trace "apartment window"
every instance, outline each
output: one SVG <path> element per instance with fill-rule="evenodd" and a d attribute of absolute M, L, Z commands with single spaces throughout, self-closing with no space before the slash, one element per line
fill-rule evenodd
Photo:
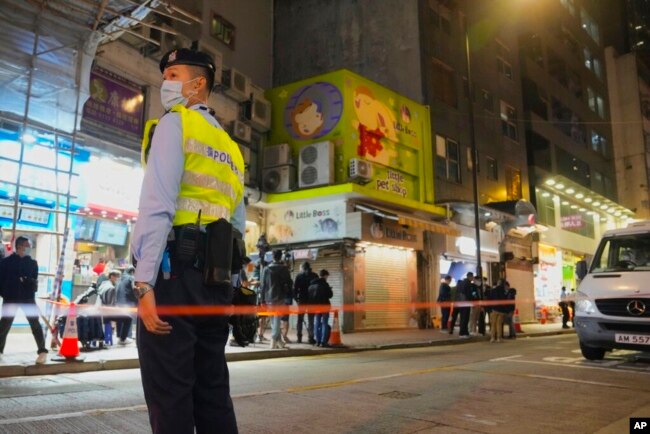
<path fill-rule="evenodd" d="M 568 72 L 568 88 L 572 95 L 578 100 L 582 100 L 583 96 L 583 92 L 582 81 L 579 75 L 570 69 Z"/>
<path fill-rule="evenodd" d="M 585 147 L 587 140 L 587 134 L 585 126 L 581 119 L 576 115 L 572 114 L 570 126 L 570 137 L 577 143 Z"/>
<path fill-rule="evenodd" d="M 457 98 L 457 94 L 454 75 L 454 71 L 450 68 L 442 63 L 434 59 L 432 63 L 432 83 L 433 95 L 435 99 L 441 101 L 450 106 L 456 108 L 458 103 Z"/>
<path fill-rule="evenodd" d="M 442 136 L 436 135 L 436 162 L 435 160 L 436 176 L 439 178 L 445 179 L 452 182 L 461 183 L 460 162 L 460 151 L 458 143 Z"/>
<path fill-rule="evenodd" d="M 559 174 L 568 178 L 588 188 L 590 187 L 591 182 L 590 167 L 588 164 L 569 152 L 565 151 L 561 148 L 556 146 L 555 148 L 557 169 Z"/>
<path fill-rule="evenodd" d="M 585 47 L 583 51 L 585 67 L 591 71 L 600 79 L 602 79 L 602 65 L 600 61 L 596 56 L 591 53 L 590 49 Z"/>
<path fill-rule="evenodd" d="M 591 148 L 592 150 L 606 156 L 607 143 L 606 138 L 596 132 L 592 130 L 591 133 Z"/>
<path fill-rule="evenodd" d="M 217 14 L 213 14 L 210 25 L 210 34 L 215 38 L 223 43 L 230 48 L 234 50 L 235 46 L 235 35 L 236 31 L 235 26 L 223 17 Z"/>
<path fill-rule="evenodd" d="M 487 178 L 491 180 L 498 181 L 498 167 L 496 159 L 493 158 L 488 156 L 487 158 L 486 156 L 486 164 Z"/>
<path fill-rule="evenodd" d="M 497 68 L 500 73 L 510 79 L 513 79 L 512 67 L 509 60 L 510 56 L 510 51 L 501 43 L 497 42 Z"/>
<path fill-rule="evenodd" d="M 602 118 L 605 118 L 605 114 L 604 101 L 602 97 L 595 92 L 592 88 L 588 87 L 587 89 L 588 101 L 589 106 L 591 110 L 597 114 Z"/>
<path fill-rule="evenodd" d="M 604 175 L 600 172 L 594 169 L 593 174 L 593 176 L 592 189 L 597 192 L 601 194 L 605 194 Z"/>
<path fill-rule="evenodd" d="M 517 169 L 511 167 L 507 167 L 505 175 L 506 180 L 506 196 L 508 201 L 514 200 L 518 200 L 522 198 L 522 188 L 521 171 Z"/>
<path fill-rule="evenodd" d="M 568 88 L 569 83 L 569 79 L 567 71 L 566 65 L 563 59 L 561 58 L 551 50 L 549 48 L 548 53 L 548 69 L 549 75 L 559 82 L 560 84 L 566 88 Z"/>
<path fill-rule="evenodd" d="M 440 29 L 448 35 L 452 34 L 451 33 L 451 26 L 450 11 L 446 7 L 442 5 L 438 2 L 433 3 L 435 4 L 431 4 L 430 10 L 434 27 Z"/>
<path fill-rule="evenodd" d="M 573 16 L 577 15 L 576 14 L 575 0 L 561 0 L 561 2 L 562 6 L 566 8 L 569 13 Z"/>
<path fill-rule="evenodd" d="M 581 9 L 581 23 L 582 27 L 591 37 L 597 44 L 600 44 L 599 28 L 595 21 L 591 17 L 584 9 Z"/>
<path fill-rule="evenodd" d="M 544 65 L 544 61 L 543 50 L 540 36 L 536 34 L 526 34 L 521 37 L 521 47 L 526 56 L 536 63 L 538 66 L 543 67 Z"/>
<path fill-rule="evenodd" d="M 508 137 L 513 140 L 517 141 L 518 139 L 516 121 L 517 123 L 517 114 L 514 108 L 503 101 L 500 101 L 500 110 L 502 129 L 502 134 Z"/>
<path fill-rule="evenodd" d="M 494 110 L 494 99 L 491 93 L 487 90 L 483 89 L 481 95 L 481 104 L 483 109 L 493 113 Z"/>
<path fill-rule="evenodd" d="M 576 57 L 580 55 L 580 46 L 576 40 L 570 32 L 566 28 L 562 27 L 558 35 L 564 46 Z"/>
<path fill-rule="evenodd" d="M 548 119 L 548 100 L 545 92 L 535 82 L 525 76 L 523 79 L 523 88 L 524 106 L 525 110 L 533 112 L 544 119 Z"/>

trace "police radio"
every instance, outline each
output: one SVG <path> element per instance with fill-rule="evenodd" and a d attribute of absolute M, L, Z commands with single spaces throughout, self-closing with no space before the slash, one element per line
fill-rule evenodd
<path fill-rule="evenodd" d="M 199 210 L 196 223 L 192 224 L 187 224 L 180 227 L 176 240 L 175 251 L 177 260 L 182 263 L 187 263 L 195 260 L 199 249 L 200 239 L 201 235 L 200 224 L 201 211 Z"/>

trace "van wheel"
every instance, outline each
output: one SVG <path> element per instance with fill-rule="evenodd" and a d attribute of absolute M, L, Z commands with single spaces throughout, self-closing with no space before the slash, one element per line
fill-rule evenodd
<path fill-rule="evenodd" d="M 589 347 L 580 342 L 580 347 L 583 357 L 589 360 L 603 360 L 606 350 L 602 348 Z"/>

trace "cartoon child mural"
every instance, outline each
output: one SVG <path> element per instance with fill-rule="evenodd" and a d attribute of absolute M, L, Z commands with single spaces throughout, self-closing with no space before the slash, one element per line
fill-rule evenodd
<path fill-rule="evenodd" d="M 291 119 L 293 131 L 298 134 L 300 138 L 305 139 L 311 138 L 317 135 L 323 127 L 324 123 L 323 115 L 319 103 L 315 102 L 308 98 L 306 98 L 298 103 L 291 113 Z"/>
<path fill-rule="evenodd" d="M 359 130 L 360 138 L 360 142 L 356 152 L 359 156 L 368 158 L 386 164 L 386 157 L 377 160 L 384 148 L 380 141 L 384 137 L 396 142 L 398 140 L 395 125 L 396 120 L 392 111 L 385 105 L 381 102 L 375 99 L 374 95 L 368 87 L 361 85 L 356 88 L 354 92 L 354 108 L 358 119 L 353 121 L 354 128 Z"/>

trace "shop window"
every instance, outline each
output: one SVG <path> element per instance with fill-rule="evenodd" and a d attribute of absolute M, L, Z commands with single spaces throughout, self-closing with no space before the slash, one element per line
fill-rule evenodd
<path fill-rule="evenodd" d="M 454 141 L 438 135 L 436 135 L 436 160 L 435 164 L 436 172 L 436 177 L 457 183 L 461 183 L 460 162 L 460 153 L 459 144 Z"/>
<path fill-rule="evenodd" d="M 498 165 L 496 159 L 493 158 L 488 156 L 487 158 L 486 156 L 486 164 L 487 178 L 491 180 L 498 181 Z"/>
<path fill-rule="evenodd" d="M 522 198 L 522 188 L 521 171 L 517 169 L 511 167 L 507 167 L 505 175 L 506 179 L 506 196 L 508 201 L 514 200 L 518 200 Z"/>
<path fill-rule="evenodd" d="M 561 229 L 569 231 L 590 238 L 594 238 L 594 217 L 590 212 L 580 205 L 567 201 L 563 201 L 560 207 L 560 215 L 561 219 L 560 224 Z"/>
<path fill-rule="evenodd" d="M 517 120 L 517 114 L 514 108 L 503 101 L 501 101 L 500 105 L 502 130 L 502 134 L 508 137 L 513 140 L 518 141 L 517 126 L 516 124 Z"/>
<path fill-rule="evenodd" d="M 513 79 L 512 67 L 510 61 L 510 52 L 504 45 L 497 41 L 497 68 L 500 74 L 505 76 L 509 79 Z"/>
<path fill-rule="evenodd" d="M 539 222 L 544 225 L 549 226 L 556 227 L 555 214 L 555 203 L 552 196 L 549 192 L 541 191 L 537 191 L 536 196 L 536 200 L 538 216 Z"/>
<path fill-rule="evenodd" d="M 458 104 L 456 87 L 454 75 L 454 71 L 446 65 L 434 59 L 432 63 L 432 81 L 433 97 L 437 100 L 442 102 L 449 106 L 456 108 Z"/>
<path fill-rule="evenodd" d="M 234 50 L 235 46 L 235 41 L 236 29 L 234 25 L 223 17 L 217 14 L 213 14 L 210 25 L 210 34 L 215 38 L 230 48 Z"/>

